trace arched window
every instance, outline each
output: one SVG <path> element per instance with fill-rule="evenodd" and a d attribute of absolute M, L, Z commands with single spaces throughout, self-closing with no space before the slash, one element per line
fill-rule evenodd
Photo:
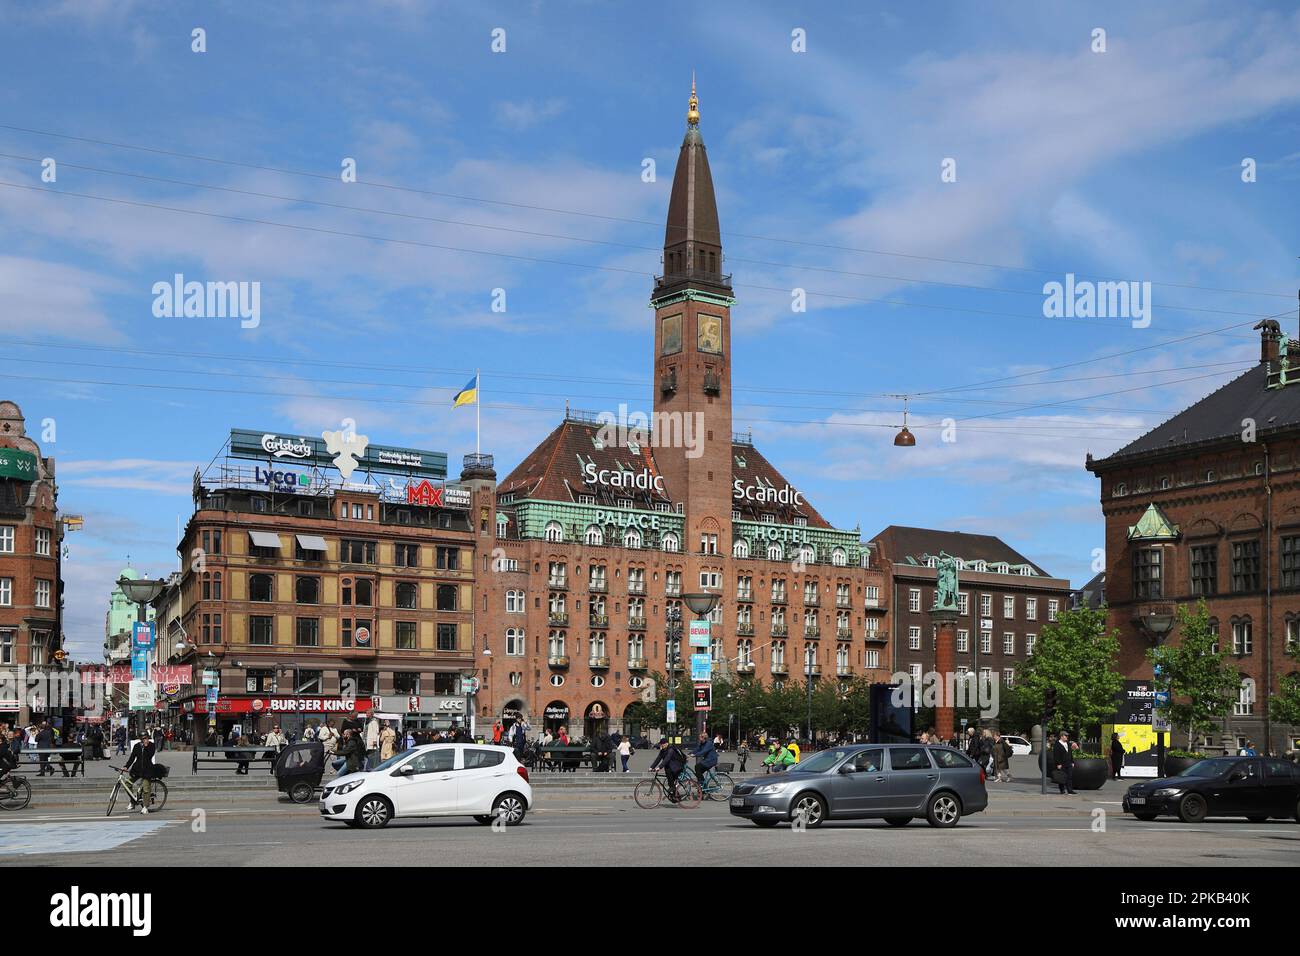
<path fill-rule="evenodd" d="M 733 558 L 750 558 L 750 551 L 749 542 L 743 538 L 736 538 L 733 544 Z"/>
<path fill-rule="evenodd" d="M 361 606 L 372 606 L 374 602 L 373 599 L 373 581 L 369 579 L 358 578 L 355 583 L 355 604 Z"/>
<path fill-rule="evenodd" d="M 587 545 L 603 545 L 604 539 L 604 534 L 602 530 L 598 525 L 592 524 L 587 527 L 584 540 Z"/>
<path fill-rule="evenodd" d="M 810 545 L 803 545 L 799 551 L 799 559 L 802 564 L 811 564 L 816 562 L 816 552 L 814 547 Z"/>
<path fill-rule="evenodd" d="M 832 550 L 832 564 L 835 566 L 847 566 L 847 553 L 842 547 L 837 547 Z"/>
<path fill-rule="evenodd" d="M 524 630 L 520 628 L 508 628 L 506 631 L 506 654 L 510 656 L 523 656 L 525 652 Z"/>
<path fill-rule="evenodd" d="M 564 534 L 562 526 L 558 521 L 549 521 L 544 528 L 544 539 L 550 542 L 563 542 L 564 538 Z"/>
<path fill-rule="evenodd" d="M 783 560 L 784 554 L 782 545 L 778 542 L 770 542 L 767 548 L 767 559 L 777 561 Z"/>
<path fill-rule="evenodd" d="M 249 597 L 250 601 L 269 602 L 273 600 L 273 577 L 268 574 L 251 574 L 249 578 Z"/>
<path fill-rule="evenodd" d="M 319 604 L 320 583 L 319 579 L 314 577 L 298 577 L 296 581 L 295 596 L 297 604 Z"/>
<path fill-rule="evenodd" d="M 504 537 L 507 535 L 509 520 L 507 515 L 503 513 L 498 513 L 496 517 L 497 533 L 497 537 Z"/>
<path fill-rule="evenodd" d="M 506 591 L 506 611 L 510 613 L 523 613 L 525 609 L 524 591 L 514 589 Z"/>
<path fill-rule="evenodd" d="M 417 608 L 417 588 L 415 584 L 410 582 L 398 582 L 395 589 L 396 605 L 399 609 L 413 609 Z"/>
<path fill-rule="evenodd" d="M 675 533 L 669 532 L 662 535 L 662 550 L 666 552 L 678 552 L 680 549 L 680 541 L 678 537 Z"/>
<path fill-rule="evenodd" d="M 628 528 L 624 535 L 623 540 L 624 547 L 631 548 L 640 548 L 642 545 L 642 539 L 640 531 L 635 528 Z"/>

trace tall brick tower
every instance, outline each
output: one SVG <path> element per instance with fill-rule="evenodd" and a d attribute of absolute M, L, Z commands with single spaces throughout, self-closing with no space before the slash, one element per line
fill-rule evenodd
<path fill-rule="evenodd" d="M 724 274 L 719 221 L 707 154 L 699 128 L 698 102 L 692 80 L 686 131 L 675 170 L 668 212 L 663 259 L 664 274 L 657 278 L 650 303 L 655 312 L 654 363 L 656 461 L 675 500 L 686 502 L 684 551 L 700 553 L 702 539 L 715 542 L 719 554 L 730 554 L 732 493 L 732 432 L 730 338 L 731 277 Z"/>

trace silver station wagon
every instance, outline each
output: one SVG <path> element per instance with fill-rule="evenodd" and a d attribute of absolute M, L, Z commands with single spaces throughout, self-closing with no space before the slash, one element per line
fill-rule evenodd
<path fill-rule="evenodd" d="M 984 771 L 963 754 L 949 747 L 912 744 L 856 744 L 819 751 L 783 773 L 735 786 L 730 799 L 730 812 L 765 828 L 796 819 L 811 829 L 828 820 L 881 818 L 895 826 L 905 826 L 914 818 L 925 817 L 932 827 L 954 827 L 963 815 L 986 810 L 988 802 Z"/>

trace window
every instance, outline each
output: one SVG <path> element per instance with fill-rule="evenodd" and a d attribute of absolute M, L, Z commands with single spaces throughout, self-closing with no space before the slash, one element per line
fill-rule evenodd
<path fill-rule="evenodd" d="M 40 528 L 35 529 L 35 551 L 38 556 L 51 556 L 51 534 L 50 529 Z M 0 536 L 2 536 L 2 531 L 0 531 Z"/>
<path fill-rule="evenodd" d="M 781 544 L 777 542 L 770 542 L 767 548 L 767 556 L 768 560 L 777 561 L 783 560 L 783 548 Z"/>
<path fill-rule="evenodd" d="M 596 546 L 603 545 L 604 541 L 604 535 L 603 531 L 598 525 L 592 524 L 587 527 L 584 538 L 585 545 Z"/>
<path fill-rule="evenodd" d="M 340 671 L 340 682 L 345 691 L 345 696 L 371 696 L 377 692 L 377 682 L 378 674 L 373 671 Z M 353 694 L 347 694 L 346 690 L 351 690 Z"/>
<path fill-rule="evenodd" d="M 1037 620 L 1037 598 L 1031 597 L 1026 597 L 1026 619 L 1033 621 L 1033 620 Z"/>
<path fill-rule="evenodd" d="M 395 564 L 399 567 L 419 567 L 419 546 L 415 544 L 398 543 L 394 545 L 395 551 Z"/>
<path fill-rule="evenodd" d="M 623 538 L 623 546 L 627 548 L 640 548 L 642 545 L 642 537 L 640 531 L 635 528 L 628 528 L 625 532 Z"/>
<path fill-rule="evenodd" d="M 733 557 L 737 558 L 746 559 L 750 557 L 750 549 L 749 542 L 743 538 L 737 538 L 733 544 Z"/>
<path fill-rule="evenodd" d="M 393 684 L 394 692 L 400 694 L 420 694 L 420 680 L 418 672 L 394 672 L 393 677 Z"/>
<path fill-rule="evenodd" d="M 1059 606 L 1059 601 L 1056 599 L 1050 599 L 1048 602 L 1048 622 L 1056 622 Z"/>
<path fill-rule="evenodd" d="M 964 592 L 958 592 L 958 611 L 960 615 L 967 615 L 969 612 L 969 595 Z"/>
<path fill-rule="evenodd" d="M 395 633 L 396 649 L 401 650 L 415 650 L 417 646 L 417 622 L 405 621 L 397 621 L 395 625 Z"/>
<path fill-rule="evenodd" d="M 1160 599 L 1162 595 L 1162 553 L 1160 548 L 1137 548 L 1133 555 L 1133 586 L 1135 599 L 1142 600 Z"/>
<path fill-rule="evenodd" d="M 1300 588 L 1300 537 L 1291 536 L 1281 538 L 1281 588 Z"/>
<path fill-rule="evenodd" d="M 319 618 L 296 618 L 296 642 L 297 646 L 312 647 L 319 646 Z"/>
<path fill-rule="evenodd" d="M 992 616 L 992 596 L 987 594 L 980 595 L 980 616 L 987 618 Z"/>
<path fill-rule="evenodd" d="M 525 652 L 525 635 L 523 629 L 519 628 L 510 628 L 506 630 L 506 654 L 509 656 L 524 656 Z"/>
<path fill-rule="evenodd" d="M 895 747 L 890 749 L 890 758 L 892 770 L 896 772 L 901 771 L 927 771 L 931 769 L 931 765 L 926 749 L 919 747 Z"/>
<path fill-rule="evenodd" d="M 554 630 L 549 633 L 548 640 L 548 656 L 552 658 L 565 657 L 565 639 L 566 635 L 564 631 Z"/>
<path fill-rule="evenodd" d="M 560 523 L 556 521 L 550 521 L 545 525 L 543 533 L 545 541 L 557 543 L 564 541 L 564 536 L 563 529 Z"/>
<path fill-rule="evenodd" d="M 676 534 L 670 532 L 664 534 L 661 539 L 661 546 L 663 551 L 674 553 L 680 551 L 680 540 Z"/>
<path fill-rule="evenodd" d="M 249 617 L 248 643 L 252 645 L 269 646 L 273 643 L 273 616 L 254 615 Z"/>
<path fill-rule="evenodd" d="M 440 546 L 436 548 L 436 568 L 446 570 L 458 570 L 460 566 L 459 559 L 460 549 L 452 547 L 444 547 Z"/>
<path fill-rule="evenodd" d="M 297 604 L 319 604 L 320 580 L 314 577 L 297 577 L 295 584 L 295 598 Z"/>
<path fill-rule="evenodd" d="M 909 611 L 914 612 L 921 612 L 921 591 L 917 588 L 911 588 L 909 591 Z"/>
<path fill-rule="evenodd" d="M 880 667 L 879 650 L 868 650 L 865 654 L 865 666 L 870 669 L 875 669 Z"/>
<path fill-rule="evenodd" d="M 437 610 L 442 611 L 454 611 L 458 609 L 458 589 L 456 585 L 446 584 L 441 584 L 437 586 Z"/>
<path fill-rule="evenodd" d="M 1011 688 L 1014 686 L 1015 670 L 1013 669 L 1003 669 L 1003 685 L 1007 688 Z"/>
<path fill-rule="evenodd" d="M 1253 714 L 1253 707 L 1255 700 L 1255 684 L 1251 678 L 1244 678 L 1241 683 L 1238 697 L 1233 710 L 1235 716 L 1249 716 Z"/>
<path fill-rule="evenodd" d="M 1260 590 L 1260 543 L 1258 538 L 1233 542 L 1231 546 L 1232 552 L 1232 590 L 1235 594 Z"/>
<path fill-rule="evenodd" d="M 1253 651 L 1253 635 L 1252 622 L 1248 619 L 1232 621 L 1233 654 L 1241 656 L 1250 655 Z"/>
<path fill-rule="evenodd" d="M 909 650 L 921 650 L 921 628 L 918 626 L 909 626 Z"/>
<path fill-rule="evenodd" d="M 274 671 L 270 669 L 254 668 L 247 668 L 245 679 L 245 688 L 247 693 L 272 693 L 276 691 L 276 687 Z"/>
<path fill-rule="evenodd" d="M 1015 615 L 1015 596 L 1004 596 L 1003 601 L 1003 613 L 1004 619 L 1014 619 Z"/>
<path fill-rule="evenodd" d="M 203 614 L 201 626 L 202 642 L 207 643 L 220 643 L 222 639 L 222 614 Z"/>
<path fill-rule="evenodd" d="M 879 607 L 879 586 L 870 585 L 865 588 L 865 605 L 868 607 Z"/>
<path fill-rule="evenodd" d="M 847 566 L 847 554 L 843 548 L 837 547 L 832 549 L 831 558 L 831 562 L 833 566 Z"/>
<path fill-rule="evenodd" d="M 397 582 L 395 589 L 395 599 L 396 607 L 400 609 L 417 609 L 417 598 L 418 590 L 416 584 L 409 582 Z"/>
<path fill-rule="evenodd" d="M 249 601 L 269 602 L 273 600 L 273 577 L 268 574 L 250 574 L 249 579 Z"/>
<path fill-rule="evenodd" d="M 720 588 L 720 574 L 716 571 L 701 571 L 699 577 L 701 589 L 716 589 Z"/>
<path fill-rule="evenodd" d="M 458 641 L 457 638 L 457 625 L 453 623 L 439 623 L 437 626 L 437 650 L 442 651 L 453 651 L 457 650 Z"/>
<path fill-rule="evenodd" d="M 1025 634 L 1025 652 L 1026 656 L 1032 656 L 1036 642 L 1036 634 L 1030 633 Z"/>
<path fill-rule="evenodd" d="M 1003 654 L 1014 654 L 1015 650 L 1015 636 L 1014 632 L 1004 632 L 1003 643 Z"/>
<path fill-rule="evenodd" d="M 710 533 L 702 533 L 700 541 L 700 553 L 707 555 L 717 555 L 718 534 Z"/>
<path fill-rule="evenodd" d="M 982 630 L 980 636 L 980 654 L 991 654 L 992 635 L 992 631 Z"/>
<path fill-rule="evenodd" d="M 358 606 L 368 607 L 374 605 L 373 596 L 373 581 L 370 579 L 357 579 L 355 582 L 355 599 L 354 603 Z"/>
<path fill-rule="evenodd" d="M 51 599 L 51 581 L 38 578 L 35 582 L 35 606 L 39 608 L 49 608 Z"/>
<path fill-rule="evenodd" d="M 958 653 L 967 653 L 969 650 L 969 631 L 965 629 L 958 629 L 956 633 L 957 635 L 957 644 L 956 649 Z"/>
<path fill-rule="evenodd" d="M 0 526 L 0 553 L 15 553 L 15 528 L 12 526 Z"/>
<path fill-rule="evenodd" d="M 15 631 L 11 629 L 0 630 L 0 664 L 14 664 Z"/>
<path fill-rule="evenodd" d="M 1191 585 L 1193 595 L 1211 596 L 1217 593 L 1217 544 L 1191 547 Z M 1300 539 L 1283 539 L 1284 552 L 1283 559 L 1283 582 L 1287 580 L 1285 546 L 1288 540 L 1300 543 Z M 1300 579 L 1295 583 L 1300 584 Z"/>
<path fill-rule="evenodd" d="M 340 554 L 339 559 L 340 563 L 361 564 L 376 564 L 376 542 L 352 539 L 340 539 Z M 313 552 L 313 555 L 319 557 L 319 552 Z"/>
<path fill-rule="evenodd" d="M 0 606 L 12 606 L 13 578 L 0 578 Z"/>

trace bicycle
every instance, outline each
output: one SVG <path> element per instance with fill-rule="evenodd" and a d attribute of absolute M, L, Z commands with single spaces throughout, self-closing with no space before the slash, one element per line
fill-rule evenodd
<path fill-rule="evenodd" d="M 698 781 L 692 768 L 688 767 L 683 770 L 683 776 L 697 782 L 705 799 L 712 800 L 719 799 L 728 800 L 736 784 L 728 773 L 711 768 L 706 773 L 702 782 Z"/>
<path fill-rule="evenodd" d="M 110 769 L 117 771 L 118 775 L 109 798 L 106 816 L 111 816 L 114 810 L 120 790 L 125 790 L 132 800 L 127 810 L 140 803 L 140 799 L 142 787 L 140 783 L 136 783 L 131 780 L 126 770 L 110 765 Z M 148 810 L 154 812 L 162 810 L 166 804 L 168 793 L 166 784 L 160 779 L 151 780 L 150 800 Z"/>
<path fill-rule="evenodd" d="M 649 780 L 641 780 L 634 789 L 633 797 L 638 806 L 643 809 L 653 809 L 665 802 L 673 803 L 686 809 L 693 809 L 699 806 L 702 798 L 702 792 L 694 776 L 687 777 L 685 770 L 677 779 L 675 789 L 676 801 L 669 801 L 666 784 L 666 775 L 661 769 Z"/>
<path fill-rule="evenodd" d="M 31 797 L 31 787 L 26 778 L 20 775 L 8 773 L 0 781 L 0 808 L 7 810 L 20 810 L 25 808 L 29 805 Z"/>

